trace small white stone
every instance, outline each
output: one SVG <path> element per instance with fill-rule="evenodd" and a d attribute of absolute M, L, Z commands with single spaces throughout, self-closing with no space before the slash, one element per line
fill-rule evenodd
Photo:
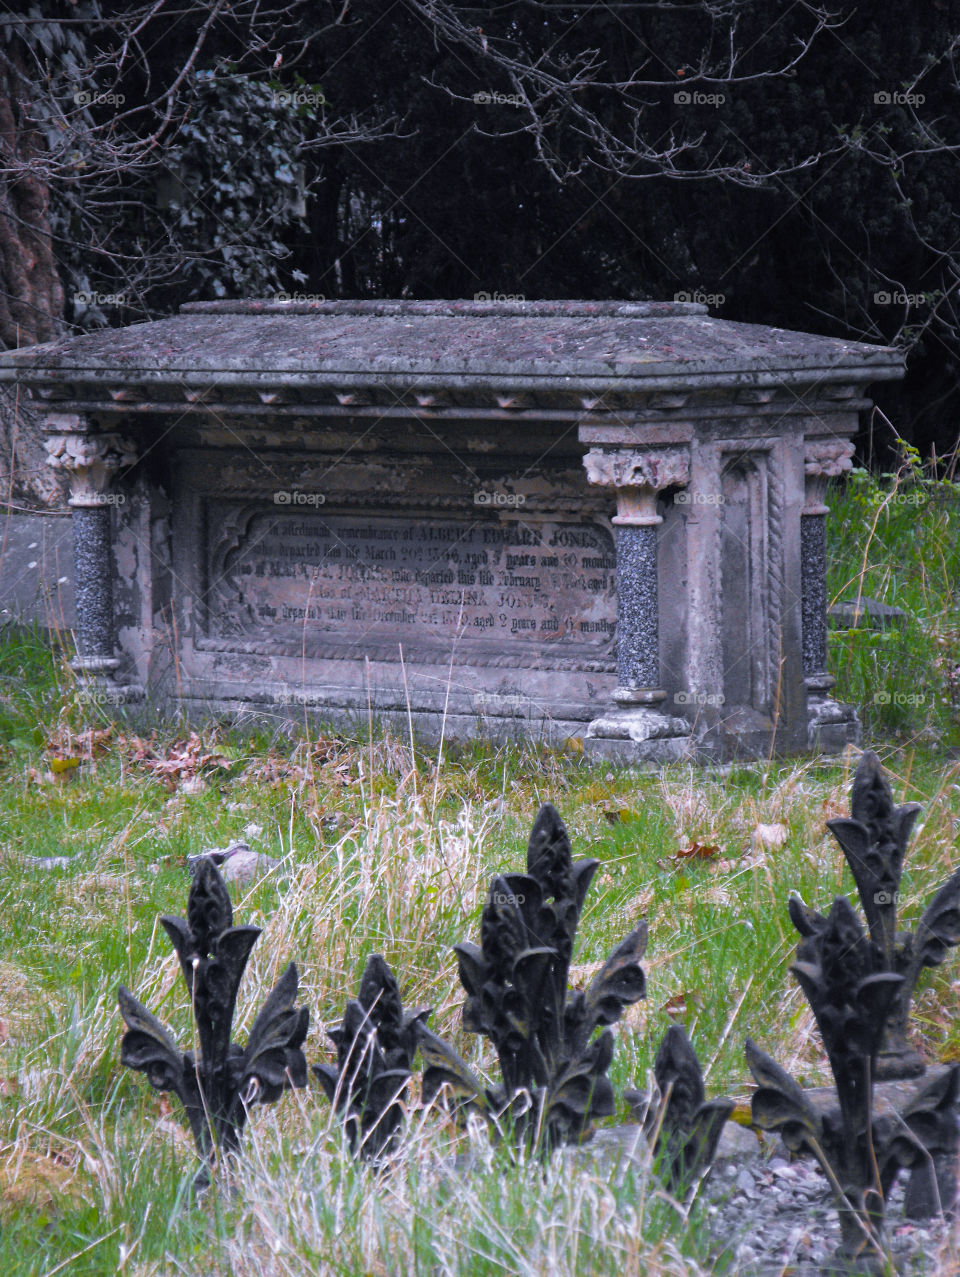
<path fill-rule="evenodd" d="M 754 846 L 779 847 L 786 842 L 789 832 L 786 826 L 778 823 L 766 824 L 761 823 L 756 826 L 753 832 L 752 838 Z"/>

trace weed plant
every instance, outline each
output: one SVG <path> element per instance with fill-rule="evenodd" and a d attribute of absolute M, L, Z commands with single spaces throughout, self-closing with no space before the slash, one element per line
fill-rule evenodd
<path fill-rule="evenodd" d="M 828 496 L 828 598 L 833 603 L 873 599 L 903 610 L 904 617 L 883 625 L 870 625 L 865 617 L 854 627 L 830 630 L 830 669 L 837 679 L 836 697 L 859 706 L 866 741 L 883 738 L 955 749 L 960 741 L 960 619 L 957 590 L 960 579 L 960 484 L 944 478 L 909 445 L 901 444 L 901 462 L 891 471 L 880 475 L 861 468 L 832 484 Z"/>

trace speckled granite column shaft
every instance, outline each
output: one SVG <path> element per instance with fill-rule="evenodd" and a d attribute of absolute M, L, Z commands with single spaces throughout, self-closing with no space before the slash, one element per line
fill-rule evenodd
<path fill-rule="evenodd" d="M 110 658 L 114 657 L 113 606 L 111 568 L 111 515 L 109 505 L 97 507 L 75 506 L 71 512 L 74 532 L 76 628 L 78 656 L 82 658 Z"/>
<path fill-rule="evenodd" d="M 804 676 L 808 677 L 824 673 L 827 667 L 826 566 L 826 536 L 825 515 L 821 513 L 806 514 L 801 517 L 802 643 Z"/>
<path fill-rule="evenodd" d="M 657 525 L 617 526 L 617 567 L 616 571 L 618 603 L 617 648 L 618 681 L 620 688 L 659 688 L 659 644 L 657 562 Z"/>

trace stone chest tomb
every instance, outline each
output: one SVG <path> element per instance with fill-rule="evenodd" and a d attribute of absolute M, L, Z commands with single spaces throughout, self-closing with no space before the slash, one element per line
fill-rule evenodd
<path fill-rule="evenodd" d="M 69 471 L 76 547 L 77 667 L 106 700 L 150 699 L 201 713 L 249 710 L 336 719 L 412 721 L 427 736 L 527 732 L 552 740 L 581 738 L 590 752 L 631 761 L 840 748 L 858 732 L 854 710 L 832 700 L 826 667 L 824 486 L 849 466 L 866 385 L 903 374 L 902 356 L 890 349 L 713 319 L 701 305 L 681 303 L 220 302 L 190 304 L 176 317 L 3 354 L 0 379 L 21 381 L 43 404 L 50 462 Z"/>

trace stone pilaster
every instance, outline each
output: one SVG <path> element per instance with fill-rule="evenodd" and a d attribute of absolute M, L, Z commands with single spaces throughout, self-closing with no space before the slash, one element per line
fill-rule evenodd
<path fill-rule="evenodd" d="M 826 517 L 829 511 L 825 498 L 828 481 L 852 469 L 853 444 L 845 438 L 806 439 L 804 458 L 805 498 L 801 516 L 802 646 L 804 677 L 808 700 L 808 735 L 810 746 L 834 753 L 847 743 L 859 740 L 860 726 L 854 708 L 831 699 L 829 692 L 835 681 L 827 670 Z"/>
<path fill-rule="evenodd" d="M 68 471 L 74 536 L 76 615 L 76 654 L 72 666 L 89 682 L 109 688 L 121 663 L 116 654 L 113 599 L 113 568 L 111 530 L 111 508 L 125 498 L 111 489 L 116 472 L 135 463 L 136 455 L 129 443 L 116 433 L 94 433 L 85 418 L 70 414 L 51 414 L 45 419 L 47 464 Z"/>
<path fill-rule="evenodd" d="M 679 757 L 689 751 L 690 729 L 686 720 L 663 713 L 658 707 L 667 694 L 660 686 L 659 651 L 659 607 L 657 527 L 663 521 L 657 510 L 657 494 L 670 487 L 687 485 L 690 475 L 689 452 L 684 448 L 592 448 L 583 459 L 589 482 L 614 489 L 618 512 L 612 519 L 616 532 L 618 615 L 617 634 L 618 685 L 612 696 L 614 708 L 589 724 L 585 746 L 589 752 L 626 761 L 663 760 Z"/>

